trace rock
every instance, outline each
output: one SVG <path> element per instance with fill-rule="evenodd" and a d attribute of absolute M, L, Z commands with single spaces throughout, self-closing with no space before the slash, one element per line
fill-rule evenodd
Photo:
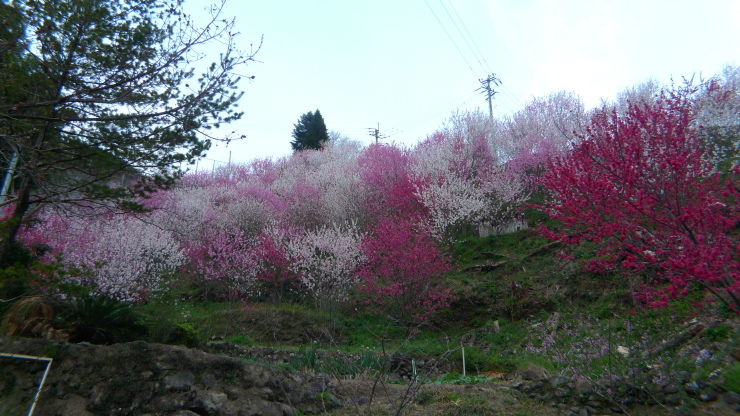
<path fill-rule="evenodd" d="M 104 404 L 107 400 L 109 388 L 105 383 L 99 383 L 94 386 L 90 395 L 90 400 L 93 405 L 99 405 Z"/>
<path fill-rule="evenodd" d="M 299 410 L 302 414 L 318 414 L 324 412 L 324 404 L 316 399 L 318 392 L 325 398 L 327 407 L 343 405 L 328 377 L 304 375 L 295 378 L 304 383 L 298 383 L 285 372 L 277 371 L 255 364 L 247 364 L 235 358 L 214 355 L 181 347 L 140 342 L 107 346 L 93 345 L 59 344 L 52 368 L 34 414 L 43 415 L 86 416 L 101 415 L 224 416 L 266 415 L 295 416 Z M 38 372 L 28 371 L 28 362 L 0 363 L 0 391 L 8 379 L 17 379 L 17 391 L 30 397 L 22 388 L 26 386 L 35 387 L 38 382 Z M 22 338 L 12 339 L 0 337 L 0 351 L 28 355 L 41 355 L 49 346 L 49 341 Z M 0 414 L 19 414 L 5 412 L 5 402 L 0 398 Z"/>
<path fill-rule="evenodd" d="M 687 371 L 680 371 L 678 374 L 679 381 L 684 384 L 688 382 L 691 378 L 691 373 Z"/>
<path fill-rule="evenodd" d="M 682 400 L 680 394 L 667 394 L 665 398 L 665 403 L 668 405 L 673 406 L 677 406 L 681 404 Z"/>
<path fill-rule="evenodd" d="M 685 391 L 689 394 L 694 394 L 698 393 L 701 389 L 701 388 L 698 383 L 694 382 L 689 382 L 685 384 Z"/>
<path fill-rule="evenodd" d="M 215 392 L 199 391 L 196 396 L 196 402 L 205 409 L 213 413 L 219 411 L 224 405 L 228 401 L 228 397 L 225 393 Z"/>
<path fill-rule="evenodd" d="M 216 385 L 217 385 L 218 381 L 214 375 L 210 373 L 205 373 L 201 378 L 201 382 L 206 388 L 210 388 Z"/>
<path fill-rule="evenodd" d="M 591 407 L 595 409 L 599 409 L 603 407 L 602 403 L 589 398 L 589 400 L 586 404 Z"/>
<path fill-rule="evenodd" d="M 170 390 L 188 390 L 195 382 L 195 377 L 192 373 L 188 372 L 181 372 L 174 375 L 164 377 L 164 385 L 165 389 Z"/>
<path fill-rule="evenodd" d="M 703 392 L 699 394 L 699 400 L 703 401 L 704 402 L 711 402 L 715 401 L 719 398 L 718 397 L 717 393 L 711 390 L 707 390 L 709 391 L 703 391 Z"/>
<path fill-rule="evenodd" d="M 584 379 L 580 379 L 575 382 L 575 387 L 574 389 L 576 393 L 583 395 L 588 395 L 592 393 L 593 391 L 593 387 L 590 381 Z"/>
<path fill-rule="evenodd" d="M 663 388 L 663 392 L 667 394 L 674 394 L 679 392 L 680 388 L 677 383 L 673 382 L 672 382 L 668 384 Z"/>
<path fill-rule="evenodd" d="M 553 398 L 554 397 L 552 393 L 544 393 L 537 398 L 540 400 L 546 402 L 551 401 Z"/>
<path fill-rule="evenodd" d="M 562 398 L 568 396 L 569 392 L 567 389 L 561 388 L 557 388 L 554 392 L 555 397 Z"/>
<path fill-rule="evenodd" d="M 598 413 L 598 411 L 597 409 L 587 405 L 584 409 L 588 411 L 589 414 L 593 414 L 594 415 Z"/>
<path fill-rule="evenodd" d="M 728 404 L 735 404 L 740 403 L 740 394 L 733 392 L 727 392 L 721 395 L 722 401 L 723 401 Z"/>
<path fill-rule="evenodd" d="M 172 416 L 202 416 L 189 410 L 180 410 L 172 414 Z"/>
<path fill-rule="evenodd" d="M 521 373 L 521 378 L 528 381 L 539 380 L 547 375 L 546 371 L 540 367 L 533 366 L 525 370 Z"/>
<path fill-rule="evenodd" d="M 560 376 L 554 376 L 549 378 L 548 382 L 552 388 L 558 388 L 564 386 L 566 386 L 570 380 L 568 377 Z"/>
<path fill-rule="evenodd" d="M 327 407 L 332 409 L 337 408 L 341 408 L 342 406 L 342 402 L 337 397 L 332 394 L 328 394 L 328 399 L 327 401 L 329 405 Z"/>

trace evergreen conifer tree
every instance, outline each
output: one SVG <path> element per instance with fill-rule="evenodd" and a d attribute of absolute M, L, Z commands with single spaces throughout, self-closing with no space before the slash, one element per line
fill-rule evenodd
<path fill-rule="evenodd" d="M 310 149 L 321 149 L 329 139 L 328 132 L 323 117 L 318 109 L 314 112 L 310 112 L 303 114 L 295 125 L 292 135 L 294 139 L 290 144 L 295 152 Z"/>

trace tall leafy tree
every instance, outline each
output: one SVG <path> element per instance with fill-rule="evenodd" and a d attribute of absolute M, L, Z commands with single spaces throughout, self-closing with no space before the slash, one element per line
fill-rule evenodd
<path fill-rule="evenodd" d="M 295 125 L 292 135 L 294 139 L 290 144 L 295 152 L 309 149 L 313 149 L 317 150 L 323 148 L 329 138 L 328 132 L 323 117 L 318 109 L 314 112 L 310 112 L 303 114 Z"/>
<path fill-rule="evenodd" d="M 252 60 L 255 52 L 245 53 L 235 49 L 233 23 L 220 18 L 221 6 L 212 8 L 210 21 L 198 28 L 182 11 L 182 0 L 20 0 L 0 7 L 2 27 L 0 50 L 0 136 L 3 155 L 7 160 L 12 155 L 18 157 L 18 167 L 15 172 L 16 194 L 0 204 L 11 206 L 0 228 L 0 265 L 5 264 L 19 228 L 37 209 L 47 204 L 115 207 L 127 209 L 140 209 L 135 199 L 169 184 L 179 176 L 178 164 L 203 156 L 211 144 L 204 131 L 238 119 L 243 115 L 233 109 L 240 96 L 234 69 Z M 224 45 L 219 58 L 194 79 L 197 62 L 203 58 L 203 48 Z M 136 177 L 135 185 L 121 186 L 123 173 Z"/>

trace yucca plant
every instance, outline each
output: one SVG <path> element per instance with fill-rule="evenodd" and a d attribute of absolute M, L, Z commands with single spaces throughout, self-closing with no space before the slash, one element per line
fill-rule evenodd
<path fill-rule="evenodd" d="M 107 344 L 127 341 L 138 338 L 143 331 L 142 326 L 138 323 L 139 319 L 131 304 L 100 296 L 84 296 L 69 299 L 68 307 L 63 316 L 70 328 L 72 342 L 78 342 L 85 341 L 97 344 Z"/>

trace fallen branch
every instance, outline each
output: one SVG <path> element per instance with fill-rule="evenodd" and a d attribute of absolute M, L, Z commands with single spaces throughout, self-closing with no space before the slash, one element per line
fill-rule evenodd
<path fill-rule="evenodd" d="M 497 268 L 509 262 L 511 260 L 505 260 L 507 261 L 502 261 L 497 263 L 491 264 L 486 264 L 470 266 L 463 268 L 462 271 L 470 271 L 474 270 L 479 271 L 492 271 Z"/>
<path fill-rule="evenodd" d="M 527 254 L 520 258 L 510 258 L 506 256 L 491 252 L 484 252 L 480 254 L 490 254 L 508 258 L 506 260 L 491 264 L 490 263 L 470 266 L 468 266 L 462 269 L 463 272 L 468 271 L 492 271 L 499 267 L 508 263 L 515 260 L 520 261 L 528 258 L 552 247 L 559 244 L 562 240 L 557 240 L 539 247 Z"/>
<path fill-rule="evenodd" d="M 479 254 L 474 257 L 473 258 L 473 259 L 477 259 L 484 256 L 502 257 L 504 258 L 511 259 L 511 257 L 501 254 L 493 252 L 480 252 Z"/>

